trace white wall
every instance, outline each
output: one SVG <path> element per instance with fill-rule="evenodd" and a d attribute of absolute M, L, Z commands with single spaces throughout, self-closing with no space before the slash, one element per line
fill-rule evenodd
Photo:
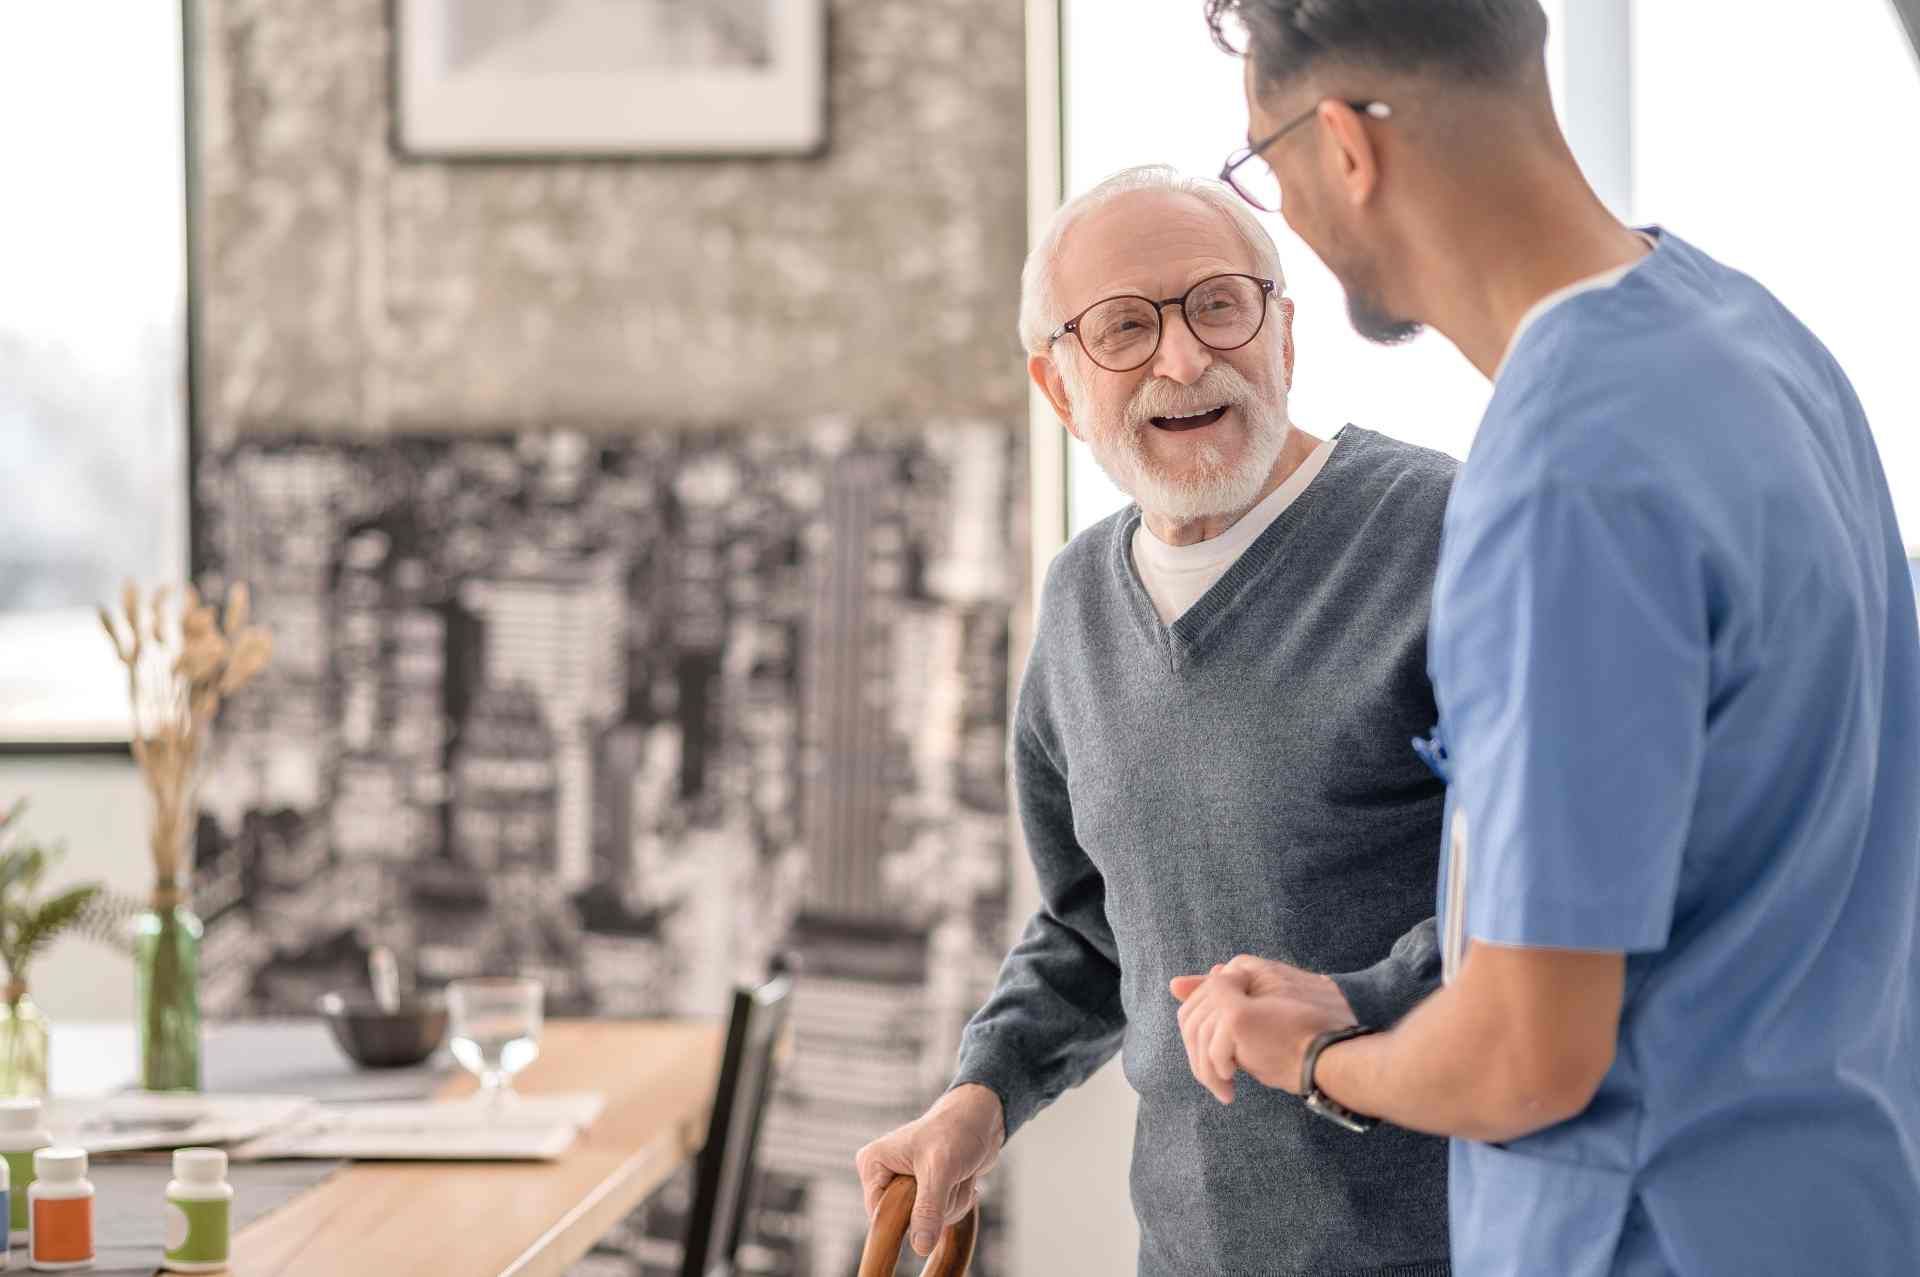
<path fill-rule="evenodd" d="M 104 881 L 113 889 L 142 898 L 151 888 L 152 876 L 146 843 L 147 799 L 132 762 L 124 757 L 7 757 L 0 757 L 0 807 L 25 796 L 30 802 L 20 828 L 40 840 L 65 843 L 67 855 L 49 880 L 50 886 L 88 880 Z M 79 938 L 67 938 L 43 955 L 30 971 L 31 995 L 53 1023 L 131 1017 L 135 1006 L 131 963 L 114 951 Z"/>

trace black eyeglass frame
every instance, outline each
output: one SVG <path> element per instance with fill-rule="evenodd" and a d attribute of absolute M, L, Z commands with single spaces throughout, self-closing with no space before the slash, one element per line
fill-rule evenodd
<path fill-rule="evenodd" d="M 1183 320 L 1197 341 L 1211 350 L 1223 353 L 1242 348 L 1256 339 L 1263 329 L 1270 302 L 1277 294 L 1276 280 L 1239 272 L 1222 272 L 1198 280 L 1180 295 L 1157 301 L 1140 294 L 1118 294 L 1098 299 L 1055 329 L 1048 337 L 1048 348 L 1071 332 L 1088 359 L 1098 367 L 1111 372 L 1128 372 L 1144 366 L 1154 358 L 1166 332 L 1163 310 L 1169 306 L 1179 305 Z M 1152 347 L 1140 361 L 1123 368 L 1114 368 L 1102 363 L 1092 353 L 1080 331 L 1080 323 L 1092 310 L 1112 302 L 1127 299 L 1140 300 L 1152 308 L 1157 323 L 1156 336 Z M 1259 322 L 1245 339 L 1230 346 L 1215 345 L 1202 336 L 1185 312 L 1185 302 L 1191 294 L 1206 285 L 1222 279 L 1246 279 L 1259 286 L 1262 297 Z"/>
<path fill-rule="evenodd" d="M 1252 196 L 1233 176 L 1235 171 L 1248 162 L 1262 155 L 1265 150 L 1316 116 L 1322 103 L 1317 101 L 1312 107 L 1286 122 L 1262 139 L 1232 152 L 1217 176 L 1249 205 L 1264 212 L 1277 213 L 1281 211 L 1277 202 L 1272 208 Z M 1393 108 L 1385 102 L 1378 100 L 1345 100 L 1344 104 L 1357 113 L 1370 118 L 1382 120 L 1391 118 Z"/>

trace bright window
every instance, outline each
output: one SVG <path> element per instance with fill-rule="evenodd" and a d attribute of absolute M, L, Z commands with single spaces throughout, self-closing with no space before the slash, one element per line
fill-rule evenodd
<path fill-rule="evenodd" d="M 0 4 L 0 134 L 6 158 L 5 196 L 0 199 L 0 653 L 0 738 L 51 741 L 126 736 L 126 684 L 93 611 L 131 577 L 147 585 L 182 579 L 187 556 L 185 411 L 186 301 L 181 4 L 61 0 L 57 3 Z"/>
<path fill-rule="evenodd" d="M 1916 329 L 1910 311 L 1920 284 L 1920 71 L 1889 0 L 1792 7 L 1755 6 L 1748 0 L 1661 0 L 1635 5 L 1633 42 L 1635 210 L 1765 284 L 1829 346 L 1851 379 L 1872 423 L 1908 546 L 1920 545 L 1920 379 L 1915 376 Z"/>
<path fill-rule="evenodd" d="M 1920 75 L 1888 0 L 1801 8 L 1777 17 L 1743 0 L 1642 1 L 1631 7 L 1630 67 L 1618 66 L 1621 52 L 1561 37 L 1562 0 L 1550 0 L 1549 62 L 1561 102 L 1568 62 L 1582 68 L 1582 111 L 1594 111 L 1592 88 L 1629 76 L 1632 173 L 1631 219 L 1660 223 L 1768 285 L 1829 345 L 1853 379 L 1874 425 L 1903 527 L 1920 544 L 1920 382 L 1912 373 L 1914 337 L 1905 306 L 1920 293 L 1920 171 L 1911 138 L 1920 125 Z M 1126 165 L 1163 160 L 1190 174 L 1212 175 L 1246 129 L 1238 64 L 1213 47 L 1195 5 L 1066 0 L 1065 66 L 1067 190 L 1070 196 Z M 1377 348 L 1351 332 L 1340 287 L 1277 215 L 1269 219 L 1297 306 L 1298 361 L 1291 413 L 1299 426 L 1322 436 L 1349 421 L 1464 457 L 1487 400 L 1489 386 L 1446 340 L 1429 332 L 1405 348 Z M 1070 524 L 1076 532 L 1125 503 L 1077 443 L 1069 458 Z M 1574 133 L 1578 148 L 1609 127 L 1603 102 Z"/>

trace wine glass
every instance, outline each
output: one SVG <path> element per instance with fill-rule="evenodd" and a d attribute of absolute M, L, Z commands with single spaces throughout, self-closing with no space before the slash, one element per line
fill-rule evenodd
<path fill-rule="evenodd" d="M 482 1102 L 498 1105 L 513 1098 L 512 1077 L 537 1058 L 543 1019 L 543 985 L 536 978 L 475 978 L 450 981 L 446 993 L 451 1035 L 451 1051 L 458 1063 L 478 1077 Z"/>

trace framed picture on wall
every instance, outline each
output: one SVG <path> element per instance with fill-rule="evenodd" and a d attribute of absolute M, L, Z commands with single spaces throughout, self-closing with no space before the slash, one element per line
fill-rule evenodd
<path fill-rule="evenodd" d="M 825 144 L 825 0 L 395 0 L 395 144 L 404 155 L 467 158 L 811 153 Z"/>

